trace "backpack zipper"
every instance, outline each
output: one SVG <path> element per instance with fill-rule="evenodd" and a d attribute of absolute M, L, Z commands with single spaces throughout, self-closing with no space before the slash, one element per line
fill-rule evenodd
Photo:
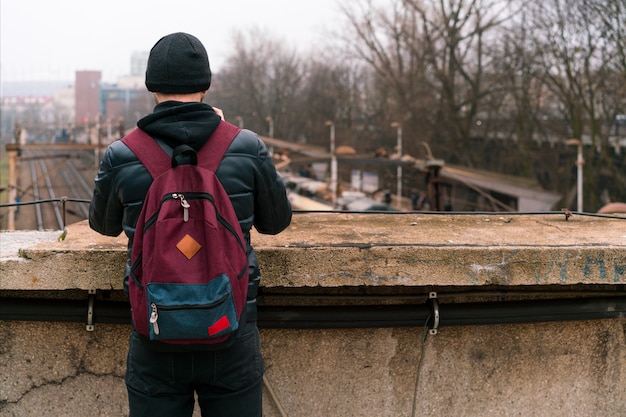
<path fill-rule="evenodd" d="M 216 215 L 218 222 L 232 234 L 237 240 L 241 248 L 246 252 L 245 246 L 243 242 L 239 239 L 239 235 L 235 229 L 221 214 L 217 209 L 214 198 L 211 194 L 207 193 L 187 193 L 187 198 L 191 200 L 192 199 L 206 199 L 214 206 Z"/>
<path fill-rule="evenodd" d="M 214 206 L 216 215 L 218 222 L 230 232 L 237 240 L 241 248 L 246 252 L 246 247 L 243 242 L 239 238 L 239 236 L 234 227 L 220 214 L 215 205 L 214 197 L 208 193 L 188 193 L 177 192 L 173 193 L 167 194 L 162 198 L 160 205 L 161 207 L 167 201 L 172 199 L 181 200 L 181 207 L 183 207 L 183 219 L 186 223 L 188 220 L 188 209 L 190 206 L 188 200 L 199 200 L 204 199 L 209 201 Z M 144 232 L 152 226 L 157 220 L 160 210 L 159 208 L 145 223 L 144 226 Z"/>
<path fill-rule="evenodd" d="M 149 321 L 152 325 L 155 336 L 160 334 L 160 330 L 158 324 L 158 310 L 165 311 L 189 310 L 210 309 L 214 308 L 222 304 L 229 298 L 229 294 L 224 294 L 221 298 L 213 302 L 208 304 L 196 305 L 188 305 L 168 306 L 158 305 L 154 302 L 150 304 L 151 309 L 151 313 Z"/>
<path fill-rule="evenodd" d="M 155 303 L 151 303 L 151 311 L 150 322 L 153 326 L 153 330 L 155 335 L 159 335 L 160 331 L 159 332 L 158 322 L 157 324 L 158 316 L 157 307 Z"/>
<path fill-rule="evenodd" d="M 183 220 L 184 222 L 188 222 L 189 218 L 189 210 L 188 210 L 190 206 L 189 202 L 185 199 L 185 195 L 181 193 L 172 193 L 171 196 L 174 199 L 180 200 L 181 207 L 183 208 Z"/>

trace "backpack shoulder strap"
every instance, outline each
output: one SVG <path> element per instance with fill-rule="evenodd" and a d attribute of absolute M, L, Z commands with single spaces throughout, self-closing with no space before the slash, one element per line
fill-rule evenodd
<path fill-rule="evenodd" d="M 140 128 L 135 128 L 126 136 L 122 140 L 133 152 L 150 173 L 154 179 L 171 167 L 171 159 L 167 154 L 153 138 Z M 206 144 L 202 147 L 198 153 L 198 164 L 215 172 L 228 148 L 241 129 L 229 123 L 222 120 L 214 131 Z"/>
<path fill-rule="evenodd" d="M 171 166 L 171 159 L 153 138 L 140 128 L 135 128 L 126 136 L 121 141 L 129 147 L 149 172 L 153 179 L 157 177 Z"/>
<path fill-rule="evenodd" d="M 222 120 L 205 145 L 198 151 L 198 164 L 215 172 L 229 147 L 236 136 L 240 132 L 240 128 Z"/>

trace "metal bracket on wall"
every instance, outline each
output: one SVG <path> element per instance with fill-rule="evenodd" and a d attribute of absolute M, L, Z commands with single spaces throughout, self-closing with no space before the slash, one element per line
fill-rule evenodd
<path fill-rule="evenodd" d="M 88 332 L 94 331 L 93 317 L 94 311 L 94 304 L 96 295 L 96 291 L 95 289 L 92 289 L 88 290 L 88 303 L 87 320 L 86 331 L 90 331 Z"/>
<path fill-rule="evenodd" d="M 437 335 L 440 320 L 439 305 L 436 292 L 429 292 L 429 300 L 431 304 L 433 310 L 432 314 L 433 320 L 433 324 L 429 331 L 431 335 Z"/>

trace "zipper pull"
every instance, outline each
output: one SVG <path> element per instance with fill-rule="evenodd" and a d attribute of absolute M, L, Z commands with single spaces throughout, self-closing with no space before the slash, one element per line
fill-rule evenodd
<path fill-rule="evenodd" d="M 153 325 L 153 330 L 155 335 L 159 335 L 160 331 L 159 332 L 158 322 L 157 324 L 158 316 L 157 307 L 155 303 L 151 303 L 151 310 L 152 310 L 149 322 Z"/>
<path fill-rule="evenodd" d="M 188 210 L 190 206 L 190 205 L 183 194 L 174 193 L 173 195 L 172 193 L 172 198 L 179 200 L 180 200 L 181 207 L 183 208 L 183 218 L 184 222 L 188 222 L 189 218 L 189 214 Z"/>
<path fill-rule="evenodd" d="M 184 222 L 188 222 L 189 218 L 189 210 L 190 205 L 186 199 L 185 200 L 184 195 L 182 195 L 180 196 L 181 200 L 181 205 L 183 208 L 183 218 Z"/>

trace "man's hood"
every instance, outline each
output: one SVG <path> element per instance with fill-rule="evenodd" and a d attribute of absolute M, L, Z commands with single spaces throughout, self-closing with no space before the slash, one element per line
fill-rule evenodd
<path fill-rule="evenodd" d="M 154 138 L 164 140 L 169 146 L 174 147 L 181 144 L 186 144 L 197 150 L 204 144 L 220 122 L 220 116 L 216 114 L 212 107 L 204 103 L 186 103 L 174 101 L 166 101 L 155 106 L 154 111 L 138 121 L 137 126 Z"/>

